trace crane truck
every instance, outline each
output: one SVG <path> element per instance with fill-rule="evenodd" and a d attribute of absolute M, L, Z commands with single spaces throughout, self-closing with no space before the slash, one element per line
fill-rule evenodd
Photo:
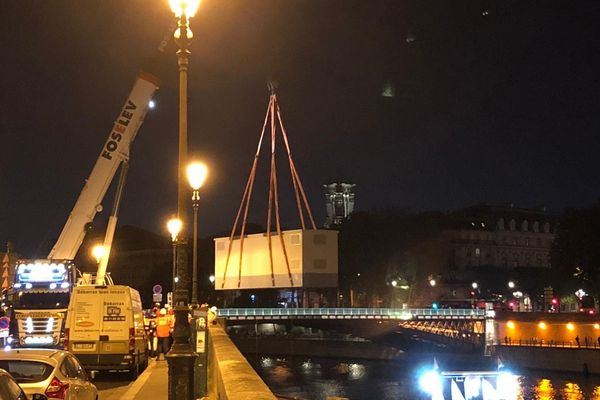
<path fill-rule="evenodd" d="M 130 148 L 149 108 L 154 94 L 158 88 L 158 81 L 153 74 L 141 72 L 137 77 L 131 91 L 109 133 L 96 162 L 67 220 L 57 241 L 45 260 L 19 260 L 16 267 L 14 284 L 9 292 L 11 322 L 9 344 L 13 346 L 25 346 L 64 347 L 66 314 L 74 286 L 81 284 L 103 285 L 113 283 L 106 271 L 117 222 L 118 211 L 128 167 Z M 106 253 L 99 263 L 95 278 L 87 274 L 80 275 L 73 261 L 96 214 L 103 209 L 102 202 L 107 191 L 120 167 L 120 172 L 118 184 L 111 214 L 108 221 L 104 242 Z M 156 69 L 159 59 L 173 36 L 177 23 L 173 20 L 158 46 L 149 70 Z"/>
<path fill-rule="evenodd" d="M 9 295 L 12 300 L 10 345 L 22 347 L 49 346 L 61 347 L 64 337 L 65 316 L 73 288 L 80 278 L 73 261 L 96 214 L 103 210 L 102 201 L 119 167 L 121 167 L 119 182 L 111 214 L 109 218 L 104 244 L 108 251 L 101 261 L 94 281 L 86 282 L 104 286 L 106 282 L 106 268 L 117 221 L 118 208 L 126 174 L 131 145 L 148 110 L 150 102 L 158 86 L 157 79 L 146 73 L 140 73 L 137 78 L 133 87 L 113 126 L 93 168 L 77 200 L 57 241 L 48 255 L 47 259 L 19 260 L 16 265 L 15 280 Z"/>

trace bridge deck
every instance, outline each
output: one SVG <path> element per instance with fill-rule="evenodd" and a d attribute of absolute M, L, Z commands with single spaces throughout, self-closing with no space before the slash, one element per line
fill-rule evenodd
<path fill-rule="evenodd" d="M 220 317 L 232 320 L 249 320 L 304 319 L 374 319 L 379 320 L 384 319 L 403 320 L 426 319 L 472 319 L 482 320 L 486 318 L 485 310 L 479 309 L 426 309 L 368 308 L 228 308 L 226 309 L 218 309 L 217 314 Z"/>

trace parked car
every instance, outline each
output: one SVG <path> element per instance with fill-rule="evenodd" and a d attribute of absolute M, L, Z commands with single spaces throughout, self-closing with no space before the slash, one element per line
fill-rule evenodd
<path fill-rule="evenodd" d="M 43 399 L 40 394 L 50 399 L 91 400 L 98 400 L 98 391 L 75 356 L 66 351 L 51 349 L 13 349 L 11 350 L 0 351 L 0 367 L 11 375 L 29 397 L 34 400 Z"/>
<path fill-rule="evenodd" d="M 28 397 L 22 389 L 14 379 L 6 370 L 0 369 L 0 399 L 5 400 L 28 400 Z M 47 400 L 47 396 L 37 393 L 30 396 L 30 400 Z"/>

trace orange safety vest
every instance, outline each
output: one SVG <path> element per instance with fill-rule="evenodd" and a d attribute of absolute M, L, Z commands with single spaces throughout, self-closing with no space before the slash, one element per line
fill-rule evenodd
<path fill-rule="evenodd" d="M 171 325 L 171 319 L 168 315 L 162 316 L 162 315 L 156 318 L 156 336 L 160 338 L 163 337 L 168 337 L 170 333 Z"/>

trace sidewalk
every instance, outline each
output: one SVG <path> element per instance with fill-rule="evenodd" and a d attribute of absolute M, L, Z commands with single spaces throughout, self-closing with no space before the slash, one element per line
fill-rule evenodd
<path fill-rule="evenodd" d="M 161 399 L 168 399 L 168 366 L 166 361 L 161 361 L 151 360 L 147 369 L 143 372 L 133 384 L 121 398 L 121 400 L 138 400 Z"/>

